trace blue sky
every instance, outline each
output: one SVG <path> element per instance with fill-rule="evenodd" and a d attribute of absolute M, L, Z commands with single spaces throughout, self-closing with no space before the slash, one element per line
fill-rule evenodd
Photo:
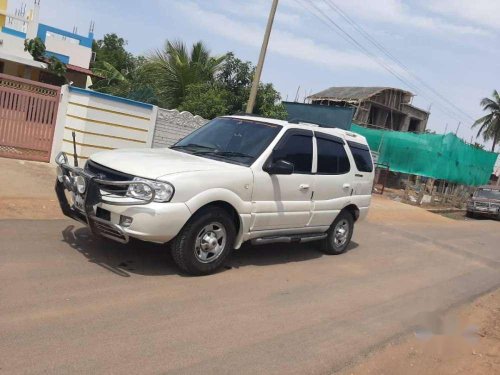
<path fill-rule="evenodd" d="M 483 115 L 479 103 L 482 97 L 491 95 L 493 89 L 500 89 L 500 0 L 422 0 L 418 1 L 382 0 L 280 0 L 262 79 L 273 83 L 285 99 L 293 100 L 300 85 L 299 98 L 332 86 L 388 86 L 404 88 L 417 94 L 413 104 L 427 109 L 431 104 L 431 113 L 428 128 L 443 133 L 448 122 L 448 131 L 456 131 L 458 121 L 463 122 L 457 134 L 468 141 L 476 134 L 470 128 L 471 120 Z M 76 25 L 80 34 L 86 34 L 90 20 L 94 20 L 96 37 L 115 32 L 127 40 L 129 50 L 136 54 L 145 54 L 163 45 L 166 39 L 181 39 L 189 43 L 202 39 L 216 55 L 232 50 L 240 58 L 256 62 L 271 0 L 41 0 L 41 21 L 70 30 Z M 415 74 L 467 114 L 460 113 L 417 83 L 419 91 L 405 85 L 341 37 L 311 13 L 313 3 L 345 30 L 373 51 L 369 44 L 329 6 L 329 2 L 336 4 Z M 413 81 L 411 76 L 375 50 L 376 57 L 408 81 Z"/>

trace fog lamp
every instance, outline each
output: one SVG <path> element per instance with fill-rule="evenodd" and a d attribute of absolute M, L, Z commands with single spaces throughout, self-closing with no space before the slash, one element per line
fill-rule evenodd
<path fill-rule="evenodd" d="M 132 224 L 133 219 L 134 218 L 123 215 L 120 215 L 120 226 L 126 227 L 130 227 L 131 223 Z"/>

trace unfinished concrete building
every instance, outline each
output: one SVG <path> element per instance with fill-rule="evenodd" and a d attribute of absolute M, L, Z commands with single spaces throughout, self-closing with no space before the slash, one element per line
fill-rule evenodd
<path fill-rule="evenodd" d="M 312 104 L 328 105 L 332 106 L 351 107 L 355 108 L 355 113 L 353 118 L 353 122 L 363 126 L 377 128 L 421 133 L 425 131 L 429 115 L 429 112 L 412 105 L 412 99 L 414 95 L 410 92 L 396 88 L 384 87 L 331 87 L 327 89 L 312 95 L 308 97 Z"/>

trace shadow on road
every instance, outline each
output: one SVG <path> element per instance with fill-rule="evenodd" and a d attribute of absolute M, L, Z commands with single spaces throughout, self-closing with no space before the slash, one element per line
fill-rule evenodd
<path fill-rule="evenodd" d="M 96 264 L 122 277 L 130 277 L 131 273 L 143 275 L 170 275 L 179 273 L 172 261 L 170 257 L 170 253 L 166 245 L 153 244 L 132 239 L 128 244 L 122 244 L 109 240 L 93 237 L 87 227 L 77 227 L 70 225 L 62 231 L 63 241 L 67 243 L 74 249 L 86 257 L 88 261 Z"/>
<path fill-rule="evenodd" d="M 174 264 L 169 251 L 168 245 L 154 244 L 133 239 L 127 244 L 122 244 L 109 240 L 93 237 L 87 228 L 70 225 L 62 231 L 63 240 L 90 261 L 119 276 L 128 277 L 133 273 L 141 275 L 152 276 L 181 274 Z M 241 249 L 234 252 L 227 262 L 225 269 L 238 268 L 251 265 L 262 266 L 306 261 L 324 256 L 319 250 L 314 242 L 305 244 L 279 244 L 256 246 L 244 244 Z M 357 243 L 351 241 L 347 251 L 353 250 L 358 247 Z"/>

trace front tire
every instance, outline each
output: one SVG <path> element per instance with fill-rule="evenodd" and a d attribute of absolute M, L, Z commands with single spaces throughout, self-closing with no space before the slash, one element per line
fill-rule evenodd
<path fill-rule="evenodd" d="M 330 255 L 338 255 L 344 253 L 351 240 L 354 228 L 354 219 L 351 213 L 347 211 L 341 211 L 334 221 L 327 232 L 328 236 L 321 241 L 320 247 L 323 252 Z"/>
<path fill-rule="evenodd" d="M 236 233 L 235 226 L 229 215 L 224 209 L 213 207 L 195 214 L 186 224 L 174 240 L 172 244 L 172 254 L 174 261 L 179 268 L 184 272 L 191 275 L 207 275 L 215 272 L 223 266 L 226 259 L 232 251 Z"/>

